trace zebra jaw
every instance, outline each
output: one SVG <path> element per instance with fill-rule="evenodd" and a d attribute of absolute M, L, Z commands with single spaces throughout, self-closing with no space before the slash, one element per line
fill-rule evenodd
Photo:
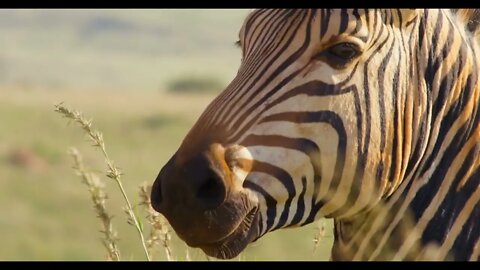
<path fill-rule="evenodd" d="M 220 240 L 215 242 L 204 245 L 197 246 L 202 249 L 208 256 L 215 257 L 219 259 L 231 259 L 237 256 L 245 249 L 248 244 L 252 242 L 258 238 L 259 230 L 258 231 L 259 214 L 258 207 L 254 207 L 247 213 L 241 222 L 231 233 Z"/>

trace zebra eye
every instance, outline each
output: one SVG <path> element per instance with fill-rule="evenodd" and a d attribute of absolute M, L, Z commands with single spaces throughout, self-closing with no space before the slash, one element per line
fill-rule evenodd
<path fill-rule="evenodd" d="M 340 43 L 333 46 L 324 51 L 322 56 L 334 67 L 339 68 L 346 66 L 349 62 L 355 58 L 360 54 L 360 49 L 355 43 L 345 42 L 344 43 Z"/>
<path fill-rule="evenodd" d="M 358 49 L 357 45 L 353 43 L 341 43 L 333 46 L 328 49 L 329 53 L 336 57 L 341 58 L 346 60 L 350 60 L 357 56 L 359 52 Z"/>

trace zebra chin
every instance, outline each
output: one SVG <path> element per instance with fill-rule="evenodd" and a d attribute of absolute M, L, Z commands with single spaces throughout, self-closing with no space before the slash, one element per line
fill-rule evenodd
<path fill-rule="evenodd" d="M 259 235 L 259 225 L 258 227 L 259 219 L 258 209 L 259 208 L 255 207 L 248 212 L 238 226 L 229 234 L 220 240 L 212 243 L 206 244 L 201 244 L 196 246 L 201 249 L 209 256 L 214 257 L 220 259 L 231 259 L 239 255 L 248 245 L 250 243 L 258 239 Z"/>

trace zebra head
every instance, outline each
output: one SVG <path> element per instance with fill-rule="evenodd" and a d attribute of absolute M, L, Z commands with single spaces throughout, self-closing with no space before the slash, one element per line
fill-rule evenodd
<path fill-rule="evenodd" d="M 366 212 L 395 191 L 412 166 L 416 166 L 415 156 L 425 150 L 424 142 L 415 143 L 424 135 L 426 119 L 412 117 L 422 114 L 426 107 L 426 93 L 422 87 L 411 87 L 418 84 L 417 66 L 411 64 L 414 58 L 421 57 L 411 44 L 418 42 L 422 10 L 282 10 L 257 10 L 248 15 L 239 33 L 239 42 L 242 52 L 242 61 L 237 75 L 224 91 L 209 105 L 185 138 L 177 151 L 161 170 L 152 188 L 152 206 L 166 217 L 180 238 L 193 247 L 199 247 L 208 255 L 220 258 L 231 258 L 237 255 L 250 243 L 268 232 L 287 227 L 303 226 L 321 217 L 340 219 L 349 219 Z"/>

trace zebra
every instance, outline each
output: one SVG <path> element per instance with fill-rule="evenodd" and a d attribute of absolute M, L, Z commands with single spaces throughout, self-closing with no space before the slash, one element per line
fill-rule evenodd
<path fill-rule="evenodd" d="M 268 233 L 282 228 L 303 226 L 324 217 L 334 220 L 334 241 L 330 260 L 480 260 L 480 85 L 479 81 L 480 47 L 480 14 L 475 10 L 386 9 L 291 9 L 261 10 L 249 12 L 240 30 L 238 45 L 243 53 L 237 76 L 208 106 L 186 136 L 178 149 L 160 171 L 152 186 L 152 207 L 165 216 L 179 237 L 190 246 L 200 248 L 208 255 L 223 259 L 235 258 L 250 243 Z"/>

